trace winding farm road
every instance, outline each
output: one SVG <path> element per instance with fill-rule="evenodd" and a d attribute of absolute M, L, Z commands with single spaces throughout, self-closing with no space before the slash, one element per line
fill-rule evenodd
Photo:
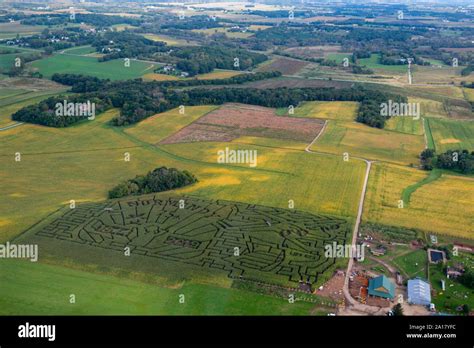
<path fill-rule="evenodd" d="M 352 158 L 366 162 L 366 170 L 360 198 L 358 207 L 358 211 L 354 227 L 351 241 L 351 245 L 355 245 L 356 243 L 362 216 L 364 204 L 370 172 L 372 165 L 375 161 L 368 160 L 364 158 L 350 156 Z M 380 308 L 370 306 L 362 304 L 351 297 L 349 290 L 349 279 L 353 264 L 353 258 L 349 258 L 348 266 L 346 271 L 343 289 L 344 296 L 347 302 L 351 304 L 354 310 L 374 314 L 379 312 Z M 310 149 L 320 137 L 324 131 L 329 121 L 326 120 L 322 129 L 309 145 L 305 149 L 306 152 L 311 153 L 328 155 L 325 153 L 312 150 Z"/>

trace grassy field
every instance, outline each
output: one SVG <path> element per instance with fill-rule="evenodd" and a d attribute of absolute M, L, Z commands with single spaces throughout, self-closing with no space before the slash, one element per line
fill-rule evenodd
<path fill-rule="evenodd" d="M 104 62 L 99 62 L 95 57 L 76 56 L 61 54 L 57 54 L 47 58 L 32 62 L 30 65 L 49 79 L 55 73 L 65 73 L 82 74 L 115 80 L 121 80 L 137 78 L 143 76 L 144 74 L 152 72 L 156 65 L 139 61 L 131 60 L 130 67 L 126 67 L 121 59 Z"/>
<path fill-rule="evenodd" d="M 398 257 L 392 261 L 397 268 L 397 269 L 401 271 L 402 275 L 407 278 L 412 279 L 416 277 L 420 277 L 427 280 L 427 254 L 426 250 L 421 249 Z"/>
<path fill-rule="evenodd" d="M 398 74 L 403 74 L 407 73 L 407 65 L 384 65 L 379 63 L 380 54 L 372 54 L 370 58 L 364 58 L 358 60 L 357 64 L 361 66 L 365 66 L 377 72 L 393 73 Z"/>
<path fill-rule="evenodd" d="M 290 305 L 287 300 L 236 289 L 222 288 L 198 284 L 184 284 L 176 288 L 168 288 L 111 275 L 97 274 L 50 265 L 16 260 L 1 260 L 0 277 L 0 315 L 151 315 L 310 315 L 315 305 L 307 302 L 297 302 Z M 72 293 L 76 296 L 76 304 L 69 304 L 69 298 Z M 178 298 L 182 293 L 185 297 L 185 302 L 181 305 Z"/>
<path fill-rule="evenodd" d="M 410 202 L 411 196 L 414 192 L 423 186 L 432 182 L 438 179 L 442 176 L 442 174 L 441 170 L 437 169 L 433 169 L 433 170 L 429 172 L 428 176 L 426 177 L 422 180 L 412 185 L 405 188 L 402 193 L 402 201 L 403 199 L 405 205 L 408 206 Z"/>
<path fill-rule="evenodd" d="M 441 153 L 450 150 L 466 149 L 470 151 L 474 151 L 474 122 L 466 121 L 459 121 L 440 119 L 429 119 L 429 124 L 435 144 L 436 152 Z"/>
<path fill-rule="evenodd" d="M 351 121 L 355 120 L 358 107 L 358 102 L 342 102 L 338 101 L 330 102 L 320 102 L 316 101 L 314 102 L 305 102 L 294 108 L 294 115 L 288 115 L 288 108 L 282 108 L 277 110 L 277 114 L 283 116 L 290 116 L 312 118 L 318 118 L 332 120 Z"/>
<path fill-rule="evenodd" d="M 410 195 L 410 204 L 402 209 L 397 206 L 402 197 L 404 190 L 411 186 L 421 182 L 427 177 L 427 173 L 416 169 L 376 163 L 370 175 L 363 217 L 365 221 L 410 228 L 416 228 L 429 232 L 472 239 L 474 238 L 472 233 L 474 226 L 472 218 L 474 214 L 474 208 L 471 203 L 474 199 L 474 182 L 472 178 L 452 176 L 444 174 L 438 179 L 421 186 Z"/>
<path fill-rule="evenodd" d="M 64 50 L 63 52 L 68 54 L 75 55 L 79 55 L 79 56 L 91 54 L 96 52 L 96 49 L 93 47 L 89 45 L 86 46 L 74 47 Z"/>
<path fill-rule="evenodd" d="M 391 117 L 386 123 L 384 129 L 386 130 L 390 130 L 402 133 L 408 134 L 419 135 L 423 135 L 423 127 L 421 118 L 417 120 L 411 117 Z"/>
<path fill-rule="evenodd" d="M 329 121 L 325 131 L 311 149 L 317 151 L 328 152 L 342 156 L 346 151 L 351 156 L 361 157 L 374 160 L 382 160 L 395 163 L 404 164 L 419 163 L 418 155 L 424 148 L 424 141 L 423 136 L 395 132 L 372 128 L 366 125 L 360 123 L 343 121 Z"/>
<path fill-rule="evenodd" d="M 155 34 L 144 34 L 143 36 L 148 39 L 155 41 L 159 41 L 164 42 L 168 45 L 171 46 L 183 46 L 194 45 L 197 44 L 193 42 L 193 41 L 180 39 L 165 35 L 159 34 L 161 35 Z"/>

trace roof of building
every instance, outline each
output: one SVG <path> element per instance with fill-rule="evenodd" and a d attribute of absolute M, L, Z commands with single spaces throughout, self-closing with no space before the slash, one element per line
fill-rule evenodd
<path fill-rule="evenodd" d="M 414 279 L 408 281 L 408 302 L 414 304 L 429 305 L 431 302 L 431 291 L 430 284 L 418 278 Z"/>
<path fill-rule="evenodd" d="M 384 298 L 389 298 L 391 299 L 395 297 L 395 284 L 384 275 L 382 275 L 375 278 L 370 279 L 369 282 L 368 293 L 372 296 L 376 296 Z"/>

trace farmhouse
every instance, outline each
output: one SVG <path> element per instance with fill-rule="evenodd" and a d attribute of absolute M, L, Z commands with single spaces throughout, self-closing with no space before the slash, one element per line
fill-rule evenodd
<path fill-rule="evenodd" d="M 418 278 L 414 279 L 408 280 L 408 286 L 407 284 L 408 292 L 408 302 L 411 304 L 430 306 L 431 302 L 431 291 L 430 284 Z"/>
<path fill-rule="evenodd" d="M 382 297 L 380 298 L 393 299 L 395 296 L 395 284 L 384 275 L 379 276 L 369 280 L 369 284 L 368 291 L 369 296 Z"/>

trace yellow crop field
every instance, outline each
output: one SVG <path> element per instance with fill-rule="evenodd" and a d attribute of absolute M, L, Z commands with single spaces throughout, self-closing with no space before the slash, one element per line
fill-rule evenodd
<path fill-rule="evenodd" d="M 358 108 L 358 102 L 343 102 L 339 101 L 327 102 L 322 102 L 316 101 L 314 102 L 306 102 L 295 108 L 294 112 L 294 116 L 300 117 L 317 118 L 333 120 L 338 120 L 353 121 L 355 120 Z"/>
<path fill-rule="evenodd" d="M 468 101 L 473 102 L 474 102 L 474 89 L 470 88 L 464 88 L 463 91 L 465 96 Z"/>
<path fill-rule="evenodd" d="M 311 149 L 315 151 L 328 152 L 342 156 L 347 152 L 350 156 L 361 157 L 373 160 L 382 160 L 395 163 L 404 164 L 419 163 L 419 154 L 424 148 L 424 136 L 407 134 L 373 128 L 360 123 L 352 122 L 347 122 L 329 121 L 325 131 L 312 147 Z"/>
<path fill-rule="evenodd" d="M 410 103 L 420 103 L 420 112 L 422 117 L 440 117 L 444 118 L 448 117 L 448 116 L 442 102 L 437 101 L 429 99 L 421 98 L 409 98 Z"/>
<path fill-rule="evenodd" d="M 195 45 L 195 43 L 191 41 L 174 38 L 166 35 L 150 34 L 144 34 L 143 36 L 149 40 L 165 42 L 167 45 L 172 46 L 178 46 Z"/>
<path fill-rule="evenodd" d="M 230 77 L 236 76 L 242 74 L 240 71 L 224 70 L 215 69 L 215 70 L 209 73 L 204 74 L 200 74 L 195 77 L 200 80 L 204 80 L 221 79 L 232 78 Z"/>
<path fill-rule="evenodd" d="M 360 195 L 365 168 L 364 162 L 356 161 L 350 163 L 344 162 L 342 158 L 308 153 L 303 150 L 245 144 L 238 141 L 229 143 L 192 143 L 165 145 L 160 147 L 180 157 L 185 157 L 198 163 L 204 162 L 213 164 L 213 168 L 206 168 L 198 167 L 194 169 L 199 178 L 199 183 L 182 191 L 208 198 L 214 198 L 247 202 L 284 208 L 288 208 L 289 200 L 294 200 L 295 209 L 316 213 L 325 213 L 344 216 L 355 217 L 357 210 L 357 202 Z M 257 166 L 253 167 L 243 164 L 225 166 L 217 163 L 217 152 L 226 148 L 237 150 L 257 150 Z"/>
<path fill-rule="evenodd" d="M 474 239 L 474 207 L 472 203 L 474 199 L 474 178 L 461 177 L 444 174 L 438 179 L 420 187 L 411 194 L 410 204 L 402 209 L 398 207 L 404 189 L 426 178 L 429 173 L 412 168 L 376 163 L 373 167 L 370 177 L 364 209 L 363 220 L 382 224 L 416 228 L 429 232 Z"/>
<path fill-rule="evenodd" d="M 184 108 L 184 112 L 182 115 L 178 108 L 150 117 L 137 124 L 127 128 L 125 132 L 141 140 L 151 144 L 155 144 L 178 131 L 184 127 L 217 108 L 216 106 L 190 106 Z"/>
<path fill-rule="evenodd" d="M 163 74 L 153 73 L 148 73 L 150 74 L 145 74 L 143 77 L 144 80 L 151 81 L 164 81 L 179 80 L 179 77 L 172 75 Z"/>

